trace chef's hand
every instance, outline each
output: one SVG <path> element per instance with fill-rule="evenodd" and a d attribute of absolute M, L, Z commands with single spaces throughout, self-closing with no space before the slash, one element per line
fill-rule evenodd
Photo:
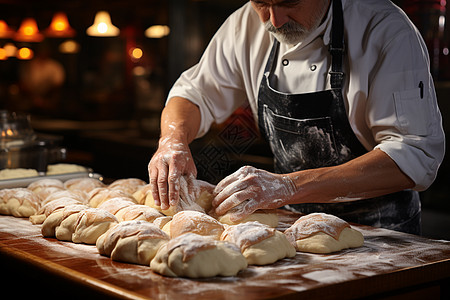
<path fill-rule="evenodd" d="M 164 210 L 169 208 L 169 205 L 175 206 L 179 200 L 180 182 L 180 176 L 185 175 L 196 178 L 197 172 L 189 147 L 187 143 L 169 136 L 161 137 L 158 148 L 151 160 L 148 167 L 150 180 L 151 191 L 156 205 L 160 206 Z"/>
<path fill-rule="evenodd" d="M 231 221 L 238 221 L 248 216 L 258 209 L 272 209 L 281 207 L 290 201 L 294 196 L 296 192 L 296 187 L 292 179 L 285 175 L 272 173 L 249 166 L 246 166 L 239 169 L 239 170 L 223 179 L 215 188 L 215 196 L 212 203 L 213 207 L 217 215 L 223 215 L 231 209 L 239 205 L 239 209 L 233 210 L 230 216 Z"/>

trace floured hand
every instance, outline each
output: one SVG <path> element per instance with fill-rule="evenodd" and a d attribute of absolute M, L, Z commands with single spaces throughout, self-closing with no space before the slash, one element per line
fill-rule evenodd
<path fill-rule="evenodd" d="M 172 206 L 176 206 L 180 195 L 180 176 L 185 175 L 195 177 L 197 172 L 188 144 L 180 141 L 171 137 L 163 137 L 160 139 L 158 149 L 152 158 L 149 164 L 150 185 L 153 197 L 156 205 L 161 206 L 162 209 L 169 209 L 169 204 Z"/>
<path fill-rule="evenodd" d="M 249 166 L 246 166 L 241 168 L 221 181 L 215 188 L 215 196 L 212 204 L 217 215 L 222 215 L 231 209 L 239 205 L 240 209 L 230 215 L 231 221 L 236 221 L 245 218 L 258 209 L 272 209 L 281 207 L 290 201 L 297 191 L 294 182 L 286 175 L 272 173 Z"/>

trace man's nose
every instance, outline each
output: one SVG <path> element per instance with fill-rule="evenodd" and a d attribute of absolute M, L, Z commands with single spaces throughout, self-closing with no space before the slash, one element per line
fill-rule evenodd
<path fill-rule="evenodd" d="M 275 6 L 271 6 L 270 9 L 269 14 L 270 12 L 270 20 L 273 26 L 277 28 L 281 27 L 282 26 L 290 20 L 284 10 L 284 8 Z"/>

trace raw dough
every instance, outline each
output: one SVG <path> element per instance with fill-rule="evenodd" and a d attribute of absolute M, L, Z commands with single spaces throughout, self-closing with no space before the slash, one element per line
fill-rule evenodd
<path fill-rule="evenodd" d="M 287 229 L 284 233 L 289 241 L 298 251 L 316 253 L 329 253 L 339 251 L 348 248 L 361 247 L 364 242 L 364 238 L 361 232 L 354 229 L 345 221 L 335 216 L 323 213 L 313 213 L 299 218 L 292 226 Z"/>
<path fill-rule="evenodd" d="M 217 241 L 210 238 L 192 233 L 187 233 L 171 240 L 160 248 L 155 257 L 150 264 L 151 269 L 156 272 L 166 276 L 177 277 L 201 278 L 217 276 L 235 276 L 241 270 L 247 268 L 247 261 L 235 245 L 224 241 Z"/>
<path fill-rule="evenodd" d="M 110 213 L 104 210 L 96 208 L 90 208 L 80 212 L 76 221 L 73 228 L 72 241 L 76 243 L 95 244 L 99 236 L 106 232 L 109 228 L 117 223 L 117 218 Z"/>
<path fill-rule="evenodd" d="M 214 239 L 219 240 L 221 235 L 225 228 L 222 224 L 212 217 L 208 215 L 201 212 L 195 211 L 181 211 L 174 215 L 172 220 L 170 223 L 170 237 L 172 238 L 188 233 L 194 233 L 205 236 L 208 236 Z"/>
<path fill-rule="evenodd" d="M 56 233 L 56 228 L 59 227 L 62 221 L 72 214 L 78 213 L 83 210 L 84 210 L 90 207 L 82 204 L 72 204 L 56 210 L 51 213 L 45 220 L 42 225 L 41 230 L 43 237 L 55 237 Z"/>
<path fill-rule="evenodd" d="M 269 226 L 269 227 L 276 228 L 278 225 L 278 214 L 274 213 L 269 210 L 259 210 L 255 212 L 247 217 L 241 220 L 237 221 L 231 221 L 230 216 L 230 214 L 236 209 L 240 209 L 238 208 L 234 208 L 224 215 L 217 218 L 220 223 L 231 225 L 236 225 L 242 223 L 251 222 L 255 221 Z"/>
<path fill-rule="evenodd" d="M 38 210 L 40 206 L 40 198 L 30 190 L 26 188 L 15 188 L 4 190 L 2 200 L 0 203 L 0 214 L 8 215 L 12 215 L 16 217 L 29 217 L 35 214 Z"/>
<path fill-rule="evenodd" d="M 118 217 L 119 222 L 123 221 L 136 220 L 143 220 L 148 222 L 152 222 L 156 219 L 160 217 L 161 217 L 165 216 L 157 210 L 153 208 L 143 205 L 136 204 L 134 205 L 128 206 L 122 209 L 119 214 L 116 214 L 117 219 Z"/>
<path fill-rule="evenodd" d="M 124 221 L 111 228 L 97 239 L 96 245 L 101 255 L 110 256 L 113 260 L 139 264 L 146 265 L 148 266 L 158 250 L 161 246 L 169 241 L 169 237 L 164 232 L 154 225 L 148 222 L 135 220 L 133 221 Z"/>
<path fill-rule="evenodd" d="M 17 169 L 6 169 L 0 170 L 0 180 L 5 180 L 10 179 L 21 178 L 34 177 L 39 176 L 37 170 L 33 169 L 15 168 Z"/>
<path fill-rule="evenodd" d="M 112 190 L 108 188 L 103 187 L 99 187 L 94 189 L 90 191 L 88 196 L 89 198 L 89 205 L 92 207 L 97 207 L 107 200 L 118 197 L 123 197 L 128 198 L 128 200 L 133 202 L 136 203 L 136 200 L 130 195 L 122 191 L 118 190 Z"/>
<path fill-rule="evenodd" d="M 232 226 L 228 226 L 222 234 L 221 239 L 222 240 L 228 241 L 237 245 L 246 259 L 249 265 L 265 265 L 273 263 L 280 259 L 287 257 L 292 257 L 296 255 L 296 251 L 283 234 L 279 231 L 257 222 L 248 222 Z"/>
<path fill-rule="evenodd" d="M 53 175 L 71 173 L 82 172 L 86 172 L 88 171 L 85 167 L 74 164 L 66 164 L 62 163 L 60 164 L 48 165 L 46 174 L 49 175 Z"/>
<path fill-rule="evenodd" d="M 64 187 L 67 189 L 72 190 L 79 190 L 83 191 L 87 193 L 91 192 L 93 189 L 103 187 L 105 186 L 102 182 L 97 179 L 93 178 L 75 178 L 69 180 L 64 183 Z"/>
<path fill-rule="evenodd" d="M 115 181 L 108 186 L 109 189 L 116 190 L 114 189 L 120 190 L 126 193 L 131 195 L 135 193 L 138 189 L 147 184 L 146 182 L 140 179 L 134 178 L 129 178 L 125 179 L 120 179 Z"/>

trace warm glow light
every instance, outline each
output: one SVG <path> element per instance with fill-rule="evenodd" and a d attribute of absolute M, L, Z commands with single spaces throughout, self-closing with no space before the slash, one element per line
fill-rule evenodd
<path fill-rule="evenodd" d="M 138 48 L 134 48 L 130 50 L 130 55 L 133 60 L 139 60 L 141 57 L 142 59 L 143 53 L 142 49 Z"/>
<path fill-rule="evenodd" d="M 61 12 L 59 12 L 54 15 L 51 23 L 49 27 L 49 28 L 46 29 L 45 34 L 50 37 L 73 37 L 75 34 L 75 30 L 71 28 L 67 17 L 65 13 Z"/>
<path fill-rule="evenodd" d="M 19 41 L 28 42 L 41 42 L 43 39 L 43 35 L 39 32 L 38 27 L 36 21 L 32 18 L 27 18 L 22 21 L 18 31 L 15 36 L 15 40 Z"/>
<path fill-rule="evenodd" d="M 73 54 L 79 52 L 80 48 L 80 46 L 76 41 L 72 40 L 67 40 L 59 45 L 59 51 L 62 53 L 69 54 Z"/>
<path fill-rule="evenodd" d="M 33 50 L 29 49 L 31 48 L 24 47 L 19 49 L 17 54 L 17 58 L 23 60 L 28 60 L 33 58 L 34 54 Z"/>
<path fill-rule="evenodd" d="M 91 36 L 103 37 L 112 36 L 118 36 L 120 32 L 120 31 L 117 27 L 112 24 L 110 16 L 108 12 L 104 11 L 99 11 L 95 16 L 94 23 L 93 25 L 89 27 L 86 31 L 87 34 Z"/>
<path fill-rule="evenodd" d="M 6 50 L 4 48 L 0 48 L 0 60 L 7 60 L 8 57 L 7 54 Z"/>
<path fill-rule="evenodd" d="M 13 36 L 14 32 L 12 31 L 4 20 L 0 20 L 0 38 L 11 38 Z"/>
<path fill-rule="evenodd" d="M 7 43 L 3 48 L 5 49 L 6 53 L 7 56 L 10 57 L 15 57 L 17 53 L 17 48 L 14 44 L 10 43 Z"/>
<path fill-rule="evenodd" d="M 150 26 L 145 32 L 145 36 L 149 38 L 161 38 L 170 34 L 170 28 L 166 25 L 152 25 L 154 26 Z"/>

